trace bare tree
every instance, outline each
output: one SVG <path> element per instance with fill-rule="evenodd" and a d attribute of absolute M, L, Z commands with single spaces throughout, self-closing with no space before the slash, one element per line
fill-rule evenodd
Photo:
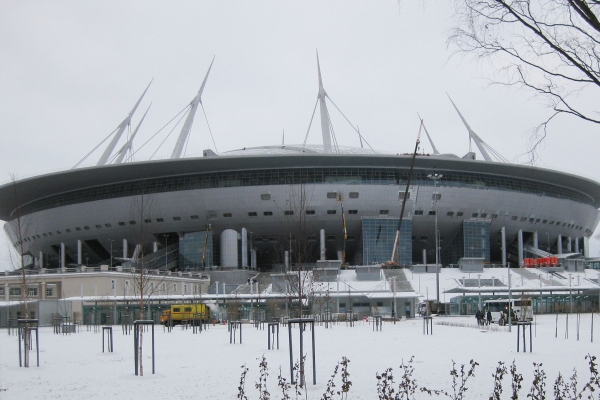
<path fill-rule="evenodd" d="M 309 263 L 314 263 L 318 257 L 318 248 L 316 240 L 316 232 L 308 232 L 306 219 L 312 195 L 307 194 L 306 184 L 291 185 L 289 195 L 285 205 L 285 209 L 281 210 L 284 215 L 282 223 L 287 229 L 288 233 L 278 238 L 274 251 L 275 262 L 285 263 L 287 254 L 288 268 L 285 272 L 286 282 L 285 290 L 289 297 L 294 297 L 298 304 L 298 318 L 303 316 L 302 305 L 312 294 L 314 283 L 313 274 L 306 272 L 304 266 Z"/>
<path fill-rule="evenodd" d="M 283 224 L 287 225 L 288 235 L 279 238 L 275 251 L 276 261 L 285 261 L 285 254 L 287 250 L 289 265 L 289 269 L 285 270 L 285 290 L 292 303 L 297 302 L 299 319 L 303 317 L 303 308 L 304 304 L 310 305 L 313 301 L 315 296 L 315 277 L 312 271 L 308 271 L 304 268 L 307 263 L 315 263 L 318 258 L 318 248 L 316 238 L 316 232 L 308 232 L 306 220 L 312 197 L 308 192 L 305 183 L 291 185 L 289 196 L 286 201 Z M 305 373 L 304 356 L 300 354 L 299 370 L 300 384 L 303 388 L 305 384 Z M 302 323 L 298 328 L 303 329 Z"/>
<path fill-rule="evenodd" d="M 145 259 L 146 255 L 151 253 L 150 246 L 153 238 L 148 225 L 154 216 L 155 210 L 153 198 L 151 195 L 141 195 L 133 197 L 132 208 L 133 219 L 136 223 L 133 227 L 133 233 L 135 248 L 131 270 L 132 284 L 131 289 L 138 305 L 139 316 L 140 320 L 146 319 L 146 307 L 149 303 L 150 296 L 157 290 L 164 277 L 157 280 L 156 277 L 150 274 Z M 143 326 L 139 325 L 139 345 L 138 354 L 139 360 L 140 376 L 143 376 Z"/>
<path fill-rule="evenodd" d="M 570 115 L 592 123 L 600 124 L 597 102 L 591 100 L 600 94 L 600 22 L 598 18 L 600 4 L 599 0 L 455 0 L 459 24 L 449 37 L 449 42 L 457 47 L 458 51 L 472 55 L 479 60 L 489 60 L 496 71 L 492 82 L 528 89 L 545 100 L 554 113 L 533 130 L 530 139 L 531 161 L 535 161 L 535 149 L 545 137 L 548 124 L 557 116 L 563 114 Z"/>
<path fill-rule="evenodd" d="M 19 284 L 19 292 L 22 312 L 21 313 L 23 319 L 30 319 L 29 298 L 29 289 L 30 281 L 27 267 L 28 263 L 26 262 L 27 256 L 24 246 L 25 240 L 29 233 L 32 225 L 30 215 L 23 215 L 18 200 L 17 177 L 11 173 L 12 192 L 11 192 L 13 208 L 13 218 L 9 223 L 10 228 L 14 236 L 14 247 L 9 245 L 9 259 L 13 270 L 18 272 Z M 29 367 L 30 328 L 29 324 L 25 324 L 23 333 L 24 349 L 24 367 Z"/>

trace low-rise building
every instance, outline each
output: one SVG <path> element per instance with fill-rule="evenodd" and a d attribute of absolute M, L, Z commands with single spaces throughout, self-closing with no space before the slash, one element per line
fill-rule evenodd
<path fill-rule="evenodd" d="M 18 319 L 22 314 L 22 306 L 24 299 L 28 300 L 30 316 L 40 319 L 40 324 L 51 324 L 52 313 L 65 314 L 67 310 L 74 321 L 80 321 L 82 310 L 81 302 L 72 301 L 77 297 L 82 298 L 93 297 L 107 300 L 119 297 L 134 297 L 139 295 L 140 270 L 125 270 L 120 266 L 110 268 L 107 264 L 93 268 L 83 266 L 72 268 L 32 270 L 23 275 L 18 271 L 5 271 L 4 275 L 0 275 L 0 299 L 5 300 L 0 303 L 0 326 L 6 327 L 9 319 Z M 210 277 L 206 273 L 147 270 L 144 274 L 144 293 L 151 298 L 172 295 L 193 295 L 207 292 L 210 284 Z M 69 305 L 65 305 L 64 299 L 69 299 Z M 57 306 L 43 306 L 53 303 Z M 23 290 L 28 291 L 24 295 Z"/>

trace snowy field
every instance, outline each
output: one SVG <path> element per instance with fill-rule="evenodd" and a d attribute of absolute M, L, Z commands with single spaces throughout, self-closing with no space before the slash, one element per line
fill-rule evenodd
<path fill-rule="evenodd" d="M 18 367 L 18 342 L 16 336 L 9 336 L 4 328 L 0 333 L 0 399 L 110 399 L 236 399 L 242 364 L 249 368 L 246 384 L 246 392 L 250 400 L 259 398 L 254 385 L 259 375 L 259 358 L 265 354 L 270 372 L 267 385 L 273 399 L 281 398 L 276 379 L 281 366 L 284 377 L 289 378 L 287 327 L 280 327 L 280 350 L 267 350 L 267 330 L 257 330 L 250 325 L 243 325 L 243 344 L 230 344 L 226 326 L 213 326 L 199 335 L 177 327 L 169 334 L 156 325 L 156 375 L 151 375 L 150 334 L 145 334 L 145 377 L 134 376 L 133 335 L 123 336 L 120 326 L 115 326 L 114 353 L 102 353 L 101 333 L 87 332 L 85 326 L 80 333 L 69 335 L 56 335 L 51 328 L 40 328 L 40 367 L 35 367 L 35 351 L 32 352 L 32 367 L 26 369 Z M 345 356 L 350 360 L 349 371 L 352 384 L 348 399 L 376 399 L 376 374 L 391 366 L 396 371 L 395 378 L 399 381 L 398 365 L 414 356 L 415 377 L 421 386 L 450 389 L 452 360 L 459 364 L 468 364 L 471 358 L 480 363 L 468 385 L 468 399 L 488 399 L 493 387 L 492 374 L 499 360 L 509 364 L 514 360 L 520 373 L 524 376 L 521 398 L 526 398 L 533 378 L 533 362 L 541 362 L 548 377 L 547 388 L 549 395 L 558 371 L 569 377 L 573 368 L 577 368 L 580 382 L 586 381 L 589 376 L 585 354 L 599 355 L 600 334 L 590 343 L 591 314 L 582 314 L 578 341 L 576 314 L 569 316 L 569 338 L 565 339 L 566 317 L 559 314 L 558 338 L 555 338 L 555 315 L 538 316 L 534 329 L 533 353 L 516 353 L 516 327 L 513 332 L 481 330 L 476 327 L 433 325 L 433 335 L 423 335 L 423 321 L 419 318 L 394 324 L 386 321 L 381 332 L 373 332 L 372 326 L 361 322 L 351 328 L 341 324 L 328 329 L 318 325 L 315 330 L 317 361 L 317 385 L 313 386 L 310 358 L 307 363 L 308 399 L 319 399 L 325 390 L 326 384 L 337 362 Z M 434 323 L 475 324 L 475 317 L 434 317 Z M 310 351 L 310 332 L 306 331 L 305 352 Z M 508 399 L 509 377 L 504 377 L 505 394 Z M 297 328 L 294 347 L 297 356 Z M 431 398 L 420 393 L 417 398 Z M 600 322 L 596 314 L 594 324 Z"/>

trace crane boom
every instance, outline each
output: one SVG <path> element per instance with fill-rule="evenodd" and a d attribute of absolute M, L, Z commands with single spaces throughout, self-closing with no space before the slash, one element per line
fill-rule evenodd
<path fill-rule="evenodd" d="M 391 264 L 398 263 L 394 261 L 396 257 L 396 252 L 398 245 L 401 227 L 403 217 L 409 189 L 415 162 L 417 152 L 420 141 L 420 137 L 421 131 L 423 127 L 423 120 L 421 119 L 420 125 L 410 168 L 405 191 L 403 199 L 399 221 L 394 243 L 391 260 L 387 264 Z"/>

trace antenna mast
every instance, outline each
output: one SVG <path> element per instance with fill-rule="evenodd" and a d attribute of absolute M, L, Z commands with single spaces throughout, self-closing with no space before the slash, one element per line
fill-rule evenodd
<path fill-rule="evenodd" d="M 152 82 L 151 81 L 135 105 L 129 114 L 121 123 L 118 128 L 118 132 L 117 132 L 104 152 L 98 161 L 97 166 L 105 165 L 113 151 L 121 136 L 125 129 L 130 125 L 132 116 L 136 110 L 148 89 Z"/>
<path fill-rule="evenodd" d="M 201 102 L 201 97 L 209 74 L 214 60 L 214 56 L 205 77 L 197 94 L 190 104 L 190 109 L 187 117 L 179 136 L 174 149 L 170 158 L 172 159 L 176 159 L 180 158 L 183 151 L 183 148 L 189 136 L 195 115 L 198 106 Z"/>
<path fill-rule="evenodd" d="M 130 138 L 121 149 L 117 157 L 114 162 L 114 164 L 121 164 L 127 152 L 132 150 L 132 147 L 133 141 L 141 125 L 149 110 L 151 106 L 152 105 L 150 105 L 135 129 Z"/>
<path fill-rule="evenodd" d="M 323 143 L 324 153 L 332 153 L 331 138 L 329 124 L 330 126 L 329 116 L 326 104 L 325 98 L 327 95 L 323 86 L 319 61 L 318 52 L 317 53 L 318 77 L 319 84 L 319 88 L 318 97 L 320 108 L 321 124 Z"/>

